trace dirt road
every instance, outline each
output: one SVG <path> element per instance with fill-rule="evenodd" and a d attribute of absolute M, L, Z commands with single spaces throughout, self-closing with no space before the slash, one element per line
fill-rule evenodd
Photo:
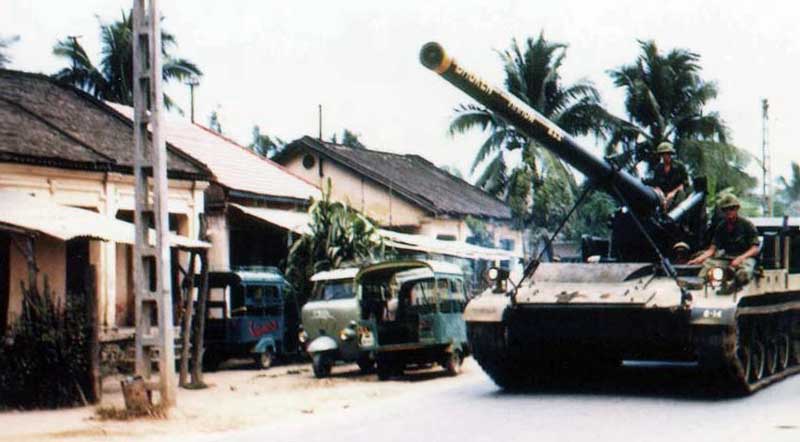
<path fill-rule="evenodd" d="M 190 439 L 197 436 L 266 425 L 275 422 L 295 422 L 300 425 L 316 417 L 344 410 L 376 406 L 379 401 L 426 389 L 433 391 L 440 388 L 448 388 L 481 374 L 473 360 L 469 359 L 464 363 L 462 375 L 454 378 L 445 376 L 439 367 L 410 373 L 403 377 L 380 383 L 375 374 L 367 375 L 361 374 L 355 364 L 335 367 L 331 379 L 314 379 L 308 364 L 302 364 L 274 367 L 267 370 L 257 370 L 248 365 L 239 365 L 205 375 L 210 388 L 202 390 L 179 390 L 178 404 L 167 419 L 141 419 L 130 421 L 101 421 L 95 416 L 95 407 L 84 407 L 70 410 L 0 413 L 0 442 L 45 441 L 135 441 Z M 103 406 L 113 405 L 122 408 L 124 404 L 119 385 L 119 378 L 105 380 Z"/>

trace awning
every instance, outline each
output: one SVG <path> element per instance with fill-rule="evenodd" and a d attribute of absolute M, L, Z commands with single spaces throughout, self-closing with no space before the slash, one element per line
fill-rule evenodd
<path fill-rule="evenodd" d="M 248 207 L 233 203 L 229 203 L 229 205 L 248 215 L 293 232 L 300 234 L 310 233 L 309 222 L 310 220 L 309 213 L 258 207 Z"/>
<path fill-rule="evenodd" d="M 39 198 L 20 192 L 0 192 L 0 227 L 4 226 L 42 233 L 64 241 L 76 238 L 86 238 L 130 244 L 134 244 L 135 233 L 134 224 L 101 215 L 93 211 L 61 205 L 43 198 Z M 182 248 L 210 248 L 209 243 L 173 234 L 170 234 L 170 246 Z M 150 230 L 150 243 L 154 243 L 154 231 Z"/>
<path fill-rule="evenodd" d="M 379 228 L 377 233 L 384 238 L 384 242 L 387 246 L 405 250 L 410 250 L 474 259 L 480 259 L 492 261 L 501 260 L 499 261 L 510 260 L 523 257 L 511 251 L 477 246 L 460 241 L 446 241 L 422 235 L 401 233 Z M 305 234 L 310 232 L 310 217 L 308 213 L 274 209 L 250 207 L 229 203 L 233 207 L 248 215 L 299 234 Z"/>
<path fill-rule="evenodd" d="M 431 253 L 474 259 L 479 259 L 491 261 L 500 261 L 517 259 L 522 257 L 511 251 L 506 250 L 482 247 L 459 241 L 447 241 L 421 235 L 400 233 L 384 229 L 379 229 L 379 234 L 383 236 L 386 245 L 400 249 L 421 251 Z"/>

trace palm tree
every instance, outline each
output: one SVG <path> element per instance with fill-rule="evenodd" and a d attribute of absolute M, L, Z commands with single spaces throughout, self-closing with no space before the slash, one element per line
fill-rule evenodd
<path fill-rule="evenodd" d="M 618 145 L 622 146 L 622 154 L 632 160 L 627 163 L 630 167 L 642 160 L 652 167 L 659 159 L 652 153 L 661 142 L 668 141 L 674 144 L 680 158 L 686 162 L 692 174 L 708 176 L 710 187 L 719 189 L 731 187 L 741 194 L 754 185 L 754 180 L 744 170 L 749 160 L 746 154 L 728 142 L 728 129 L 717 112 L 705 112 L 706 105 L 717 96 L 717 86 L 712 82 L 706 82 L 700 78 L 700 55 L 685 49 L 674 49 L 666 54 L 660 53 L 656 44 L 652 41 L 639 41 L 641 53 L 634 63 L 609 71 L 610 76 L 616 86 L 625 89 L 625 107 L 630 121 L 618 121 L 607 145 L 607 154 L 614 154 Z"/>
<path fill-rule="evenodd" d="M 19 40 L 19 35 L 7 37 L 8 38 L 0 37 L 0 68 L 4 67 L 11 62 L 11 58 L 7 55 L 6 51 L 11 45 Z"/>
<path fill-rule="evenodd" d="M 792 161 L 791 166 L 792 173 L 791 178 L 787 180 L 785 177 L 781 176 L 778 180 L 782 188 L 780 189 L 778 194 L 781 201 L 786 207 L 786 214 L 789 215 L 796 216 L 800 215 L 800 164 Z"/>
<path fill-rule="evenodd" d="M 277 137 L 262 133 L 259 126 L 255 125 L 252 131 L 253 140 L 248 146 L 253 152 L 263 157 L 272 158 L 285 148 L 286 144 L 283 140 Z"/>
<path fill-rule="evenodd" d="M 295 291 L 298 295 L 298 302 L 302 307 L 311 291 L 310 277 L 316 272 L 339 268 L 346 263 L 362 262 L 384 256 L 384 246 L 375 224 L 360 213 L 339 202 L 333 202 L 330 197 L 331 187 L 329 179 L 321 199 L 312 203 L 309 212 L 311 220 L 309 224 L 310 232 L 303 235 L 292 244 L 287 258 L 286 271 L 287 278 L 293 285 Z"/>
<path fill-rule="evenodd" d="M 527 224 L 530 220 L 530 201 L 533 190 L 532 184 L 542 184 L 547 177 L 572 191 L 576 188 L 575 178 L 560 160 L 534 140 L 531 140 L 490 110 L 473 104 L 462 104 L 457 107 L 449 129 L 451 135 L 463 133 L 476 128 L 488 132 L 488 136 L 479 149 L 471 168 L 472 174 L 483 163 L 485 167 L 475 184 L 510 203 L 519 224 Z M 499 53 L 504 69 L 505 78 L 504 85 L 509 92 L 573 135 L 593 134 L 600 137 L 611 116 L 603 109 L 598 91 L 589 80 L 581 80 L 569 85 L 563 85 L 559 72 L 565 58 L 567 45 L 546 40 L 541 32 L 537 39 L 528 38 L 522 48 L 514 38 L 510 48 Z M 522 149 L 522 161 L 520 165 L 509 169 L 506 154 L 517 149 Z"/>
<path fill-rule="evenodd" d="M 100 99 L 133 106 L 133 31 L 132 14 L 123 12 L 121 19 L 110 24 L 100 24 L 101 38 L 101 58 L 99 67 L 95 66 L 78 40 L 73 37 L 58 41 L 53 49 L 53 54 L 66 60 L 69 65 L 52 75 L 58 80 L 81 89 Z M 162 51 L 163 61 L 162 78 L 166 83 L 173 80 L 184 81 L 194 76 L 202 76 L 201 70 L 191 61 L 170 55 L 169 50 L 177 45 L 174 35 L 162 30 Z M 182 112 L 165 93 L 164 104 L 167 109 L 175 107 Z"/>

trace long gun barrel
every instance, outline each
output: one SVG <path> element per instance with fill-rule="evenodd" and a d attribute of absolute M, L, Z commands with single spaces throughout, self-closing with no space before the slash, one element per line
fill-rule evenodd
<path fill-rule="evenodd" d="M 612 165 L 583 148 L 568 134 L 545 117 L 515 97 L 489 84 L 478 76 L 466 70 L 445 53 L 444 49 L 438 43 L 432 42 L 424 45 L 420 53 L 420 60 L 422 64 L 440 75 L 446 80 L 504 119 L 518 130 L 539 143 L 579 171 L 602 188 L 614 198 L 619 200 L 618 190 L 633 211 L 646 215 L 653 214 L 660 206 L 662 200 L 655 190 L 645 185 L 637 178 L 624 171 L 615 169 Z"/>

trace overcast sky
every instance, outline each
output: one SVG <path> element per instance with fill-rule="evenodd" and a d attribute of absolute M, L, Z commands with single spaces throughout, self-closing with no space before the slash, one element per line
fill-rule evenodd
<path fill-rule="evenodd" d="M 418 51 L 425 42 L 437 40 L 466 67 L 499 84 L 503 76 L 496 50 L 508 48 L 512 36 L 521 39 L 544 32 L 548 39 L 570 44 L 562 74 L 567 82 L 584 77 L 596 83 L 609 110 L 623 116 L 622 94 L 612 86 L 606 70 L 634 61 L 640 51 L 636 39 L 654 39 L 662 49 L 687 48 L 702 55 L 703 79 L 717 81 L 720 93 L 710 110 L 718 110 L 731 128 L 734 143 L 760 157 L 762 124 L 760 99 L 770 100 L 770 141 L 776 175 L 788 173 L 790 160 L 799 161 L 795 126 L 800 120 L 800 29 L 800 13 L 793 3 L 772 1 L 663 1 L 626 0 L 610 2 L 584 1 L 475 1 L 441 2 L 426 0 L 376 1 L 161 0 L 164 28 L 176 35 L 179 46 L 173 53 L 196 62 L 205 71 L 196 95 L 198 120 L 206 125 L 211 111 L 218 108 L 224 132 L 244 144 L 249 143 L 252 126 L 257 123 L 264 132 L 288 140 L 318 133 L 317 105 L 323 105 L 323 134 L 326 139 L 345 128 L 355 131 L 369 148 L 423 155 L 437 164 L 455 166 L 466 172 L 483 137 L 479 134 L 450 138 L 445 132 L 456 105 L 471 99 L 418 64 Z M 54 42 L 68 35 L 78 35 L 92 57 L 99 58 L 98 19 L 108 23 L 132 6 L 131 0 L 0 0 L 0 36 L 19 35 L 21 40 L 10 48 L 11 68 L 51 74 L 65 64 L 50 54 Z M 167 91 L 189 114 L 188 87 L 172 84 Z"/>

